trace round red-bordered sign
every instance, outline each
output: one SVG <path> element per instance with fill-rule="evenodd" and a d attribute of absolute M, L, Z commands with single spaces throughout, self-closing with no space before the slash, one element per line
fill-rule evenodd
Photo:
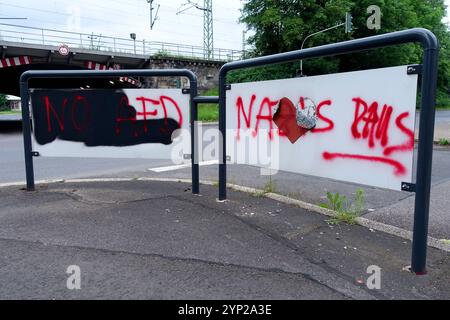
<path fill-rule="evenodd" d="M 69 47 L 66 45 L 63 44 L 59 46 L 58 52 L 63 56 L 67 56 L 68 55 L 70 51 L 69 52 Z"/>

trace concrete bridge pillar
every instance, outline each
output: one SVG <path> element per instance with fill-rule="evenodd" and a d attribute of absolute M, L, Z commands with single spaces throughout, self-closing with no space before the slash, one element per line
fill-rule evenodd
<path fill-rule="evenodd" d="M 218 74 L 221 67 L 225 62 L 219 61 L 206 61 L 187 59 L 164 57 L 152 57 L 144 67 L 148 69 L 182 69 L 184 68 L 192 70 L 198 77 L 198 87 L 200 92 L 203 92 L 218 86 Z M 177 88 L 190 87 L 187 79 L 160 78 L 152 78 L 147 79 L 145 86 L 155 88 Z"/>

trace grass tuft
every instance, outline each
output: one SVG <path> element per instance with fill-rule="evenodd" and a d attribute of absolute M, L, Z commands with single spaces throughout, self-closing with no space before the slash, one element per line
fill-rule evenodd
<path fill-rule="evenodd" d="M 342 223 L 346 223 L 352 225 L 356 224 L 356 218 L 360 216 L 363 212 L 365 205 L 365 197 L 364 190 L 358 189 L 356 192 L 355 199 L 353 203 L 348 203 L 346 196 L 342 195 L 342 196 L 338 193 L 333 194 L 327 191 L 327 196 L 328 202 L 319 204 L 320 207 L 335 211 L 334 217 L 326 221 L 329 225 L 336 225 Z"/>
<path fill-rule="evenodd" d="M 448 139 L 442 138 L 438 141 L 438 144 L 442 146 L 446 146 L 450 145 L 450 143 Z"/>

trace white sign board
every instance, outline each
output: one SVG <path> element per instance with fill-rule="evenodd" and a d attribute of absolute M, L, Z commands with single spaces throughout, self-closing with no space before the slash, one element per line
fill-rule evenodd
<path fill-rule="evenodd" d="M 412 182 L 414 142 L 414 132 L 418 75 L 407 75 L 407 66 L 396 67 L 301 78 L 237 84 L 233 84 L 226 97 L 227 154 L 233 163 L 244 163 L 262 167 L 392 189 L 401 190 L 401 182 Z M 274 115 L 281 114 L 280 110 L 295 110 L 293 116 L 284 118 L 278 123 L 274 123 Z M 286 127 L 290 137 L 294 134 L 292 141 L 287 138 L 282 125 Z"/>
<path fill-rule="evenodd" d="M 181 139 L 190 139 L 188 132 L 190 126 L 189 122 L 190 98 L 189 94 L 183 94 L 181 89 L 122 89 L 120 90 L 34 90 L 31 95 L 33 124 L 33 151 L 38 151 L 40 156 L 127 158 L 171 159 L 177 162 L 183 162 L 183 153 L 174 154 L 173 146 Z M 184 153 L 190 153 L 189 143 L 184 143 Z"/>

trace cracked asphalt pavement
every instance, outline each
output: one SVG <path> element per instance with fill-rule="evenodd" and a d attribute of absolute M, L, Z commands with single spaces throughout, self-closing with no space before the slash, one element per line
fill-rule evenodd
<path fill-rule="evenodd" d="M 402 269 L 410 263 L 411 243 L 403 239 L 357 226 L 342 225 L 329 226 L 322 215 L 255 195 L 229 191 L 229 201 L 222 203 L 216 201 L 217 189 L 213 186 L 201 186 L 201 196 L 192 195 L 188 184 L 172 182 L 140 181 L 59 183 L 38 186 L 35 192 L 24 191 L 17 187 L 0 187 L 0 299 L 7 299 L 302 299 L 450 299 L 450 266 L 448 253 L 429 248 L 428 275 L 418 277 Z M 369 275 L 366 271 L 369 265 L 378 265 L 381 269 L 381 290 L 369 290 L 365 284 Z M 78 265 L 81 271 L 81 290 L 69 290 L 66 286 L 68 275 L 66 271 L 69 265 Z"/>

